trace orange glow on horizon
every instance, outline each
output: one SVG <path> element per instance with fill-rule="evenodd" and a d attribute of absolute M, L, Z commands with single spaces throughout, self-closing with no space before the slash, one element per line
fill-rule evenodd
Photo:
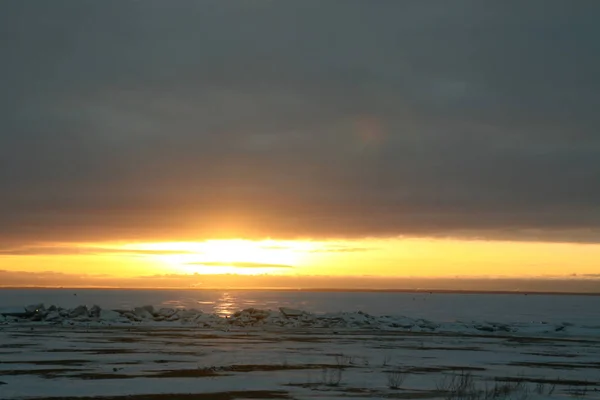
<path fill-rule="evenodd" d="M 598 261 L 600 257 L 600 245 L 592 244 L 546 243 L 495 241 L 474 241 L 450 239 L 398 238 L 357 240 L 253 240 L 245 239 L 211 240 L 195 242 L 168 242 L 57 244 L 29 252 L 0 255 L 0 270 L 39 273 L 50 271 L 63 274 L 82 275 L 124 280 L 137 277 L 162 276 L 222 275 L 231 274 L 240 275 L 301 277 L 306 276 L 345 277 L 375 276 L 384 277 L 543 277 L 598 276 Z"/>

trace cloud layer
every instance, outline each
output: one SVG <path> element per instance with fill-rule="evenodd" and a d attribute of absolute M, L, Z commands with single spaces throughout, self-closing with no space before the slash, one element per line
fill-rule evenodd
<path fill-rule="evenodd" d="M 10 2 L 0 15 L 2 45 L 0 112 L 0 241 L 20 245 L 29 242 L 155 239 L 198 239 L 223 236 L 274 237 L 351 237 L 408 235 L 600 242 L 600 76 L 600 54 L 597 50 L 599 3 L 594 0 L 546 0 L 483 2 L 477 0 L 376 2 L 355 1 L 241 2 L 120 2 L 111 0 L 95 3 L 72 1 L 53 3 Z"/>
<path fill-rule="evenodd" d="M 0 270 L 0 287 L 101 287 L 124 288 L 186 288 L 209 289 L 216 288 L 225 289 L 294 289 L 373 290 L 461 290 L 484 291 L 519 291 L 597 293 L 600 282 L 597 276 L 581 276 L 569 278 L 560 277 L 492 278 L 456 277 L 450 278 L 405 278 L 362 276 L 345 277 L 256 275 L 242 276 L 234 274 L 204 275 L 199 274 L 187 275 L 178 274 L 145 276 L 129 278 L 117 278 L 104 275 L 80 274 L 71 274 L 52 272 L 32 272 Z"/>
<path fill-rule="evenodd" d="M 281 264 L 255 263 L 256 262 L 234 262 L 193 262 L 187 263 L 187 265 L 192 265 L 212 267 L 231 267 L 245 269 L 254 269 L 258 268 L 263 269 L 281 269 L 294 268 L 293 266 Z"/>

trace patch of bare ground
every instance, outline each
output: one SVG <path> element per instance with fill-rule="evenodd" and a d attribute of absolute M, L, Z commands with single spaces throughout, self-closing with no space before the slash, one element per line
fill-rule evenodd
<path fill-rule="evenodd" d="M 507 365 L 516 366 L 520 366 L 534 368 L 541 368 L 564 369 L 600 369 L 600 363 L 574 363 L 552 362 L 529 362 L 524 361 L 520 362 L 511 362 Z"/>
<path fill-rule="evenodd" d="M 107 396 L 79 397 L 41 397 L 31 398 L 31 400 L 226 400 L 249 399 L 293 399 L 288 392 L 282 391 L 270 391 L 262 390 L 260 391 L 235 391 L 211 393 L 183 394 L 163 394 L 141 395 Z"/>
<path fill-rule="evenodd" d="M 433 397 L 428 395 L 424 392 L 413 392 L 391 393 L 374 389 L 351 387 L 343 387 L 335 390 L 338 392 L 348 394 L 367 395 L 379 398 L 402 398 L 409 399 L 428 398 Z"/>
<path fill-rule="evenodd" d="M 482 367 L 460 366 L 438 366 L 434 367 L 433 366 L 429 367 L 410 367 L 402 370 L 409 373 L 415 373 L 419 374 L 436 372 L 455 371 L 484 371 L 487 369 Z"/>
<path fill-rule="evenodd" d="M 526 382 L 530 383 L 553 384 L 558 385 L 581 386 L 586 386 L 595 385 L 589 381 L 582 380 L 564 379 L 559 378 L 553 379 L 546 378 L 526 377 L 521 376 L 517 377 L 496 377 L 495 380 L 499 382 Z"/>
<path fill-rule="evenodd" d="M 598 341 L 589 339 L 575 338 L 567 338 L 533 337 L 511 336 L 506 336 L 501 338 L 507 339 L 505 340 L 510 343 L 525 344 L 530 344 L 551 343 L 555 346 L 560 347 L 566 346 L 558 343 L 565 343 L 570 344 L 574 343 L 589 344 L 598 344 Z"/>
<path fill-rule="evenodd" d="M 124 338 L 108 338 L 103 342 L 95 342 L 98 343 L 135 343 L 139 344 L 142 343 L 149 346 L 156 345 L 161 347 L 176 346 L 191 346 L 214 347 L 215 345 L 210 343 L 194 341 L 193 340 L 179 341 L 151 340 L 153 339 Z M 194 339 L 192 338 L 180 338 L 183 339 Z"/>
<path fill-rule="evenodd" d="M 280 342 L 291 342 L 312 343 L 322 343 L 329 342 L 332 338 L 314 337 L 310 337 L 296 336 L 292 337 L 288 336 L 289 337 L 274 338 L 268 341 L 275 343 Z M 340 342 L 339 340 L 336 340 L 336 344 Z"/>
<path fill-rule="evenodd" d="M 107 363 L 109 365 L 137 365 L 143 363 L 140 361 L 121 361 L 117 362 Z"/>
<path fill-rule="evenodd" d="M 138 351 L 131 349 L 95 349 L 77 348 L 53 349 L 44 350 L 44 352 L 53 353 L 74 353 L 72 352 L 85 353 L 95 355 L 99 355 L 122 354 L 129 354 L 138 353 Z"/>
<path fill-rule="evenodd" d="M 272 371 L 295 370 L 321 369 L 326 368 L 339 368 L 339 365 L 327 364 L 287 364 L 275 365 L 277 364 L 269 365 L 258 365 L 251 364 L 247 365 L 234 365 L 226 367 L 222 370 L 234 372 L 253 372 L 258 371 L 267 372 Z"/>
<path fill-rule="evenodd" d="M 400 399 L 424 399 L 439 398 L 441 394 L 437 391 L 408 391 L 404 392 L 387 393 L 381 397 L 387 398 Z"/>
<path fill-rule="evenodd" d="M 374 389 L 351 387 L 336 387 L 333 389 L 321 383 L 290 383 L 283 386 L 299 387 L 315 391 L 326 392 L 334 391 L 343 395 L 343 397 L 359 397 L 363 398 L 367 396 L 374 398 L 384 398 L 407 399 L 424 399 L 439 398 L 441 394 L 437 391 L 406 391 L 390 393 L 390 392 Z"/>
<path fill-rule="evenodd" d="M 49 379 L 55 378 L 70 372 L 78 372 L 82 371 L 78 369 L 56 368 L 51 369 L 39 369 L 17 370 L 8 370 L 0 371 L 0 375 L 5 376 L 30 375 L 34 375 Z"/>
<path fill-rule="evenodd" d="M 201 356 L 206 355 L 200 352 L 188 351 L 159 351 L 161 352 L 156 352 L 156 354 L 171 355 L 178 356 L 176 355 L 185 356 Z"/>
<path fill-rule="evenodd" d="M 545 357 L 551 357 L 572 358 L 576 358 L 581 356 L 576 354 L 562 353 L 552 353 L 532 352 L 523 352 L 520 354 L 527 355 L 531 355 Z"/>
<path fill-rule="evenodd" d="M 144 342 L 146 341 L 138 337 L 110 337 L 106 339 L 107 342 L 122 343 L 137 343 Z"/>
<path fill-rule="evenodd" d="M 442 346 L 437 346 L 403 345 L 379 345 L 377 346 L 371 346 L 371 348 L 380 349 L 399 349 L 418 350 L 423 351 L 436 350 L 447 351 L 488 351 L 480 347 L 472 346 L 458 346 L 454 347 Z"/>
<path fill-rule="evenodd" d="M 89 380 L 103 380 L 124 379 L 130 379 L 144 377 L 143 375 L 132 375 L 124 374 L 108 373 L 86 372 L 87 373 L 73 374 L 68 375 L 68 378 L 74 379 Z"/>
<path fill-rule="evenodd" d="M 161 378 L 189 378 L 210 377 L 214 377 L 226 375 L 218 372 L 217 370 L 212 368 L 198 368 L 194 369 L 167 370 L 159 371 L 146 371 L 152 373 L 144 377 Z"/>
<path fill-rule="evenodd" d="M 73 366 L 82 366 L 90 362 L 86 360 L 78 360 L 68 359 L 66 360 L 46 360 L 24 361 L 0 361 L 0 364 L 21 364 L 42 365 L 50 365 Z"/>
<path fill-rule="evenodd" d="M 21 348 L 32 347 L 35 345 L 31 343 L 16 343 L 14 344 L 0 344 L 0 349 L 6 348 L 10 349 Z"/>
<path fill-rule="evenodd" d="M 315 364 L 277 365 L 260 365 L 249 364 L 245 365 L 234 365 L 223 367 L 216 367 L 189 369 L 182 369 L 155 371 L 145 371 L 150 375 L 144 375 L 144 377 L 163 378 L 180 378 L 209 377 L 222 376 L 232 372 L 244 373 L 251 372 L 267 372 L 291 370 L 304 370 L 330 368 L 338 368 L 338 365 L 328 364 Z"/>

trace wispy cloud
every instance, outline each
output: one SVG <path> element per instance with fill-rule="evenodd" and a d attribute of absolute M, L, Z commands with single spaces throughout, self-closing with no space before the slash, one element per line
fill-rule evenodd
<path fill-rule="evenodd" d="M 374 247 L 345 246 L 343 245 L 338 245 L 334 246 L 325 246 L 315 249 L 308 251 L 314 253 L 344 253 L 363 252 L 374 251 L 378 249 Z"/>
<path fill-rule="evenodd" d="M 191 262 L 186 265 L 197 265 L 206 266 L 223 267 L 248 268 L 267 269 L 294 268 L 293 266 L 281 264 L 268 264 L 264 263 L 244 262 Z"/>
<path fill-rule="evenodd" d="M 55 255 L 110 255 L 112 254 L 138 256 L 149 255 L 164 255 L 187 254 L 199 254 L 201 253 L 182 250 L 157 250 L 135 249 L 130 249 L 103 247 L 82 247 L 75 245 L 67 246 L 50 246 L 28 247 L 24 247 L 0 249 L 0 256 L 32 256 Z"/>
<path fill-rule="evenodd" d="M 341 277 L 323 276 L 300 276 L 256 275 L 217 274 L 211 275 L 194 274 L 190 275 L 178 274 L 143 276 L 128 278 L 119 278 L 103 275 L 58 273 L 52 271 L 32 272 L 0 270 L 0 287 L 28 287 L 32 286 L 55 287 L 104 287 L 127 288 L 280 288 L 306 289 L 317 288 L 342 289 L 373 289 L 470 290 L 524 290 L 570 292 L 598 292 L 599 277 L 539 277 L 517 278 L 501 277 L 488 279 L 463 277 L 441 278 L 423 278 L 415 277 L 409 278 L 366 276 Z"/>

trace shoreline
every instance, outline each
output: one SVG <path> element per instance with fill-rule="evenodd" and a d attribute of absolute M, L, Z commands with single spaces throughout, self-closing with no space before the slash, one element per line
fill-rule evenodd
<path fill-rule="evenodd" d="M 158 287 L 154 288 L 124 287 L 78 287 L 74 286 L 58 287 L 36 286 L 8 286 L 4 287 L 0 286 L 0 290 L 84 290 L 94 291 L 98 290 L 131 291 L 177 291 L 181 290 L 192 291 L 201 291 L 206 292 L 210 291 L 255 292 L 303 292 L 308 293 L 312 292 L 317 293 L 329 292 L 334 293 L 401 293 L 424 294 L 437 294 L 496 295 L 547 295 L 570 296 L 600 296 L 600 292 L 572 292 L 550 291 L 526 291 L 494 290 L 468 290 L 446 289 L 396 289 L 392 288 L 382 289 L 344 288 L 238 288 L 201 288 L 179 287 Z"/>

